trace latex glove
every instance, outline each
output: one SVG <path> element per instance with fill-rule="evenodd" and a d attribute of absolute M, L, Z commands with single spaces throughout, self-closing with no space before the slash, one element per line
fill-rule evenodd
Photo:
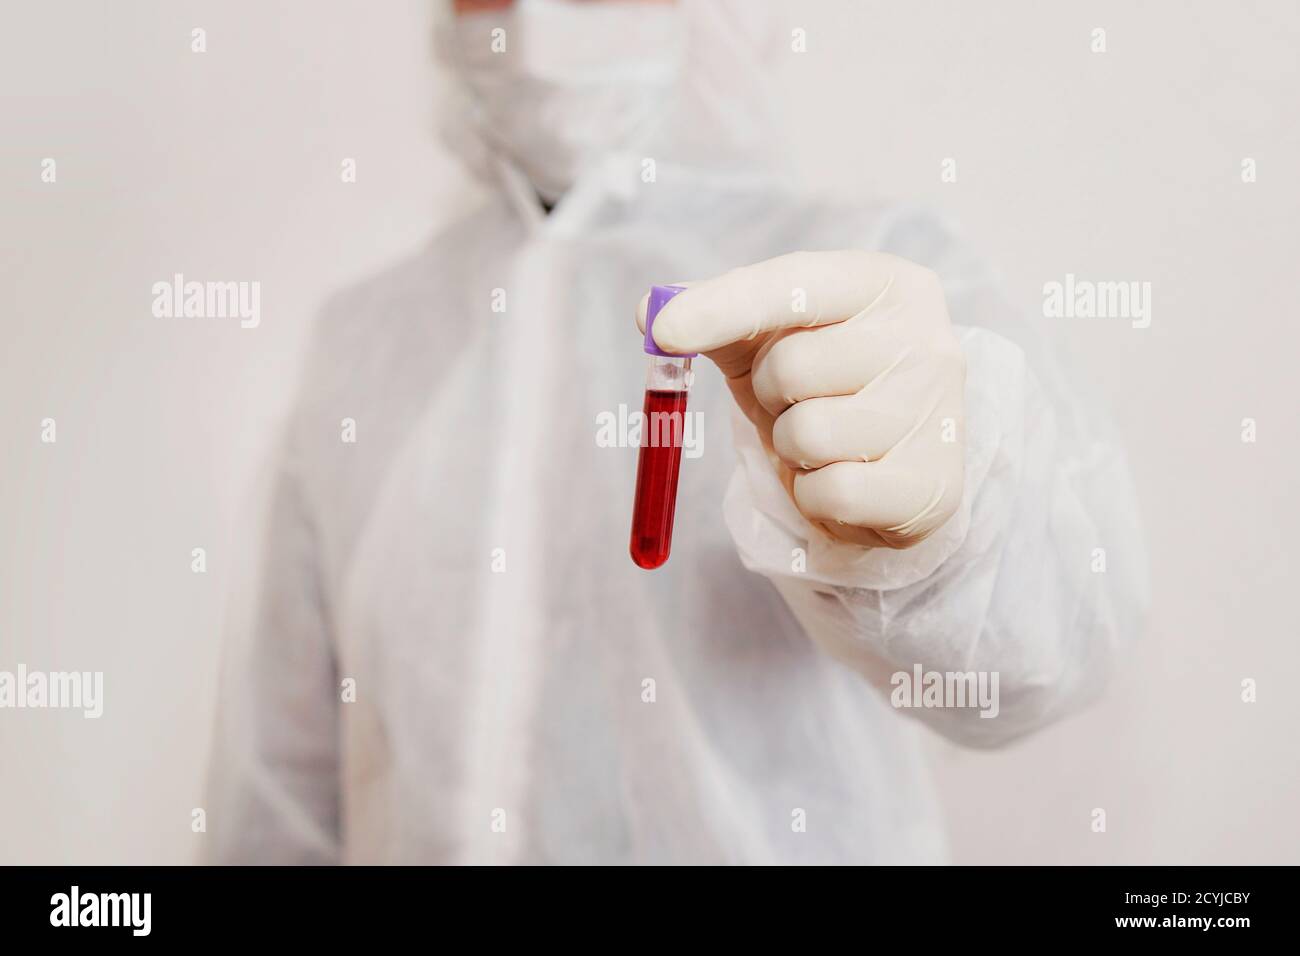
<path fill-rule="evenodd" d="M 688 288 L 669 302 L 655 319 L 654 338 L 661 350 L 679 353 L 702 352 L 721 369 L 739 407 L 756 427 L 774 467 L 801 514 L 833 538 L 861 545 L 906 548 L 925 539 L 953 515 L 962 500 L 965 360 L 951 326 L 939 279 L 933 272 L 899 257 L 875 251 L 797 252 L 736 269 L 709 280 L 680 283 Z M 638 324 L 643 331 L 646 298 L 638 308 Z"/>

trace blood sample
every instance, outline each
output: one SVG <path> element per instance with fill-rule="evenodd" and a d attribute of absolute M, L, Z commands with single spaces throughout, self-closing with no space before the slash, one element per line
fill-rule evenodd
<path fill-rule="evenodd" d="M 670 552 L 679 473 L 683 447 L 688 390 L 691 379 L 691 360 L 696 354 L 676 355 L 664 352 L 655 344 L 652 333 L 654 319 L 665 304 L 684 289 L 677 286 L 653 286 L 647 306 L 644 350 L 649 357 L 630 544 L 631 559 L 641 568 L 654 569 L 666 562 Z"/>

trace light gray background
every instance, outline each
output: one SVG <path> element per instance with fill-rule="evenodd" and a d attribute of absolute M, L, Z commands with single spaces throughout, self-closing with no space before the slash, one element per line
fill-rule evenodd
<path fill-rule="evenodd" d="M 306 323 L 326 294 L 410 249 L 475 196 L 434 134 L 437 74 L 430 62 L 430 12 L 426 2 L 8 2 L 0 49 L 0 666 L 105 671 L 106 712 L 97 722 L 69 712 L 0 710 L 0 862 L 187 862 L 204 838 L 190 832 L 190 810 L 201 805 L 224 602 L 248 489 L 290 395 Z M 1136 473 L 1152 561 L 1153 607 L 1149 631 L 1102 705 L 1003 753 L 964 752 L 936 741 L 931 748 L 958 862 L 1300 862 L 1297 580 L 1297 318 L 1300 14 L 1293 3 L 822 2 L 782 5 L 790 24 L 808 30 L 808 52 L 777 63 L 785 128 L 803 172 L 818 190 L 919 200 L 945 211 L 998 267 L 1016 304 L 1040 313 L 1042 284 L 1065 276 L 1153 283 L 1153 325 L 1142 331 L 1116 320 L 1046 320 L 1120 420 Z M 228 321 L 154 319 L 150 285 L 179 271 L 197 278 L 261 280 L 263 323 L 253 332 Z M 190 549 L 207 548 L 209 573 L 190 573 Z M 58 420 L 57 445 L 39 443 L 42 418 Z M 189 52 L 192 27 L 208 30 L 208 53 Z M 58 184 L 40 183 L 42 158 L 58 160 Z M 342 158 L 357 158 L 359 182 L 340 183 Z M 958 183 L 939 182 L 942 158 L 958 160 Z M 1241 183 L 1241 158 L 1257 159 L 1259 182 Z M 1258 680 L 1259 702 L 1240 702 L 1241 679 Z M 1258 443 L 1241 443 L 1242 418 L 1258 419 Z M 1091 30 L 1106 28 L 1108 52 L 1090 53 Z M 1092 808 L 1107 810 L 1108 832 L 1090 832 Z"/>

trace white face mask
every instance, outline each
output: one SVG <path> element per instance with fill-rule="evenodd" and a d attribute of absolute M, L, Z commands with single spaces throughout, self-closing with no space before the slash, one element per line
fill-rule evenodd
<path fill-rule="evenodd" d="M 674 4 L 625 0 L 579 3 L 562 0 L 519 0 L 507 10 L 455 16 L 453 58 L 475 101 L 486 134 L 521 167 L 545 200 L 556 201 L 576 180 L 584 165 L 609 151 L 632 146 L 664 109 L 682 61 L 682 27 Z"/>

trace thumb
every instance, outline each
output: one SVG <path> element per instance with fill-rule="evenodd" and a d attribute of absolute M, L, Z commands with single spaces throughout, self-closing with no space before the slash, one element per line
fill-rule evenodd
<path fill-rule="evenodd" d="M 745 375 L 749 370 L 755 355 L 767 337 L 763 336 L 751 341 L 743 341 L 732 343 L 702 354 L 718 366 L 728 380 Z M 639 331 L 644 336 L 649 295 L 647 292 L 640 300 L 636 312 L 636 323 Z M 687 296 L 689 292 L 677 294 L 664 305 L 656 319 L 656 330 L 664 313 L 672 310 L 679 301 Z M 700 287 L 706 280 L 676 281 L 670 284 L 689 290 L 693 287 Z M 656 344 L 666 352 L 671 351 L 656 340 Z"/>

